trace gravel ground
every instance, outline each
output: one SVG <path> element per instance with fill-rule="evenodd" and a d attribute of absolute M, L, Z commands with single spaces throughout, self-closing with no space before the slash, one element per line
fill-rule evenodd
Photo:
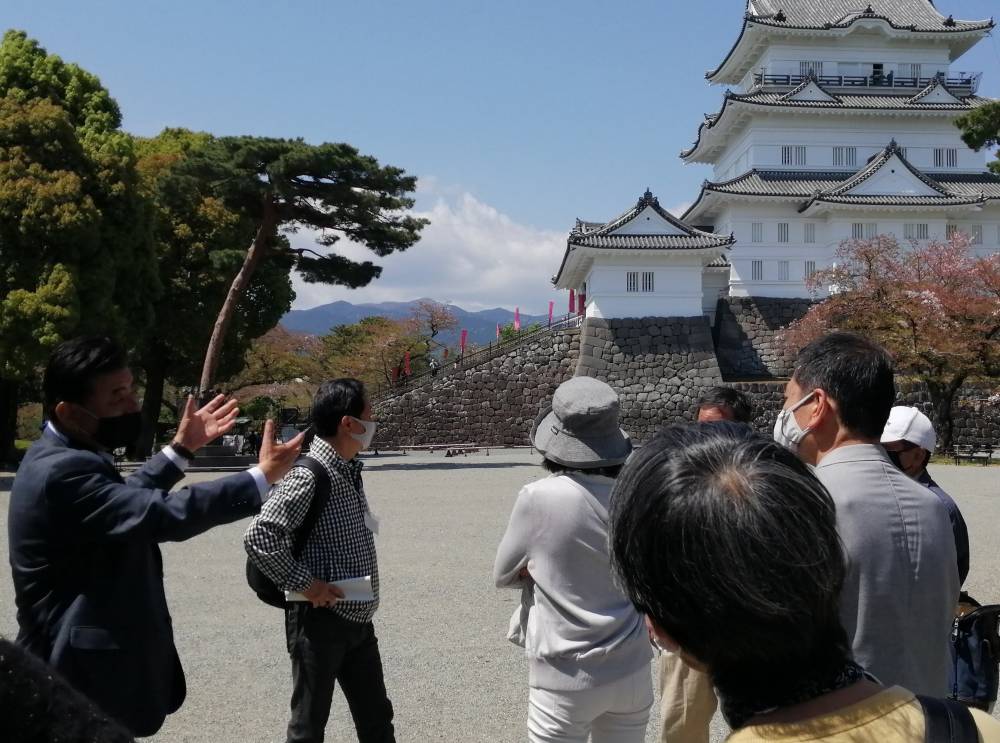
<path fill-rule="evenodd" d="M 373 509 L 382 521 L 378 543 L 383 605 L 376 619 L 390 695 L 395 706 L 397 735 L 400 741 L 480 741 L 494 743 L 524 740 L 527 668 L 521 653 L 503 639 L 518 593 L 494 589 L 490 578 L 494 553 L 519 487 L 540 476 L 536 456 L 520 449 L 446 460 L 441 454 L 368 458 L 365 483 Z M 177 642 L 188 677 L 188 700 L 151 741 L 232 743 L 282 741 L 291 681 L 280 612 L 260 604 L 244 584 L 242 538 L 246 521 L 217 529 L 185 543 L 164 545 L 166 582 Z M 934 466 L 931 473 L 958 501 L 969 524 L 973 553 L 968 590 L 982 600 L 1000 600 L 1000 537 L 995 526 L 1000 520 L 1000 468 Z M 16 630 L 8 564 L 3 560 L 0 571 L 0 631 L 11 636 Z M 346 705 L 337 693 L 326 740 L 339 743 L 356 740 Z M 0 473 L 0 535 L 4 535 L 9 474 Z M 724 726 L 717 719 L 712 741 L 723 740 Z M 646 740 L 655 740 L 655 714 Z"/>

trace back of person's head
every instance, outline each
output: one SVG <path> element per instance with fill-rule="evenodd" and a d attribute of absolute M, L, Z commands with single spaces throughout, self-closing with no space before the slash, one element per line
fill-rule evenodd
<path fill-rule="evenodd" d="M 76 338 L 66 341 L 57 346 L 50 356 L 44 375 L 43 388 L 45 412 L 50 419 L 54 417 L 55 406 L 60 402 L 84 403 L 92 393 L 95 380 L 102 375 L 122 370 L 128 366 L 125 350 L 111 338 L 98 336 Z"/>
<path fill-rule="evenodd" d="M 839 596 L 845 577 L 845 559 L 837 532 L 833 500 L 805 464 L 790 451 L 741 424 L 724 422 L 665 428 L 630 459 L 619 476 L 612 497 L 609 536 L 614 567 L 630 601 L 687 654 L 708 667 L 721 696 L 739 699 L 784 699 L 814 673 L 823 678 L 850 658 L 846 634 L 839 621 Z"/>
<path fill-rule="evenodd" d="M 716 409 L 720 411 L 726 419 L 744 423 L 750 423 L 752 419 L 752 408 L 749 398 L 742 392 L 732 388 L 717 386 L 708 389 L 700 398 L 695 412 L 699 413 L 704 410 Z"/>
<path fill-rule="evenodd" d="M 367 395 L 363 382 L 352 378 L 341 378 L 325 382 L 319 387 L 313 399 L 311 416 L 316 436 L 323 438 L 335 436 L 344 416 L 359 418 L 364 411 L 367 401 Z"/>
<path fill-rule="evenodd" d="M 0 739 L 6 743 L 36 743 L 40 741 L 57 741 L 97 743 L 131 743 L 134 739 L 130 733 L 100 710 L 95 704 L 74 689 L 50 667 L 26 650 L 4 639 L 0 639 L 0 713 Z"/>
<path fill-rule="evenodd" d="M 895 399 L 894 371 L 892 358 L 884 348 L 875 342 L 853 333 L 836 332 L 830 333 L 806 346 L 798 355 L 792 377 L 804 394 L 816 389 L 821 389 L 836 402 L 841 425 L 852 433 L 866 438 L 878 440 L 881 436 Z"/>

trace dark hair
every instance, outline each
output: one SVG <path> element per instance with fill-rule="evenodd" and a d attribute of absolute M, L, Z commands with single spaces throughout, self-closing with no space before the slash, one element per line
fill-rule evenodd
<path fill-rule="evenodd" d="M 707 665 L 720 694 L 734 698 L 783 698 L 806 678 L 840 669 L 851 653 L 839 616 L 839 597 L 845 577 L 845 558 L 836 528 L 835 505 L 826 490 L 803 462 L 787 449 L 735 422 L 716 423 L 667 427 L 635 453 L 623 469 L 612 494 L 609 535 L 614 569 L 629 599 L 691 655 Z"/>
<path fill-rule="evenodd" d="M 752 408 L 749 398 L 742 392 L 732 388 L 718 386 L 710 388 L 702 394 L 698 402 L 697 411 L 707 408 L 728 408 L 731 412 L 735 421 L 745 423 L 750 423 L 752 419 Z"/>
<path fill-rule="evenodd" d="M 43 740 L 84 741 L 95 743 L 133 743 L 133 736 L 86 697 L 77 691 L 54 670 L 28 651 L 4 639 L 0 639 L 0 707 L 4 712 L 0 719 L 0 739 L 12 743 L 26 743 Z"/>
<path fill-rule="evenodd" d="M 311 417 L 316 436 L 325 437 L 336 435 L 343 416 L 359 417 L 366 406 L 366 391 L 363 383 L 357 379 L 343 378 L 324 382 L 319 388 L 313 400 Z"/>
<path fill-rule="evenodd" d="M 95 380 L 102 375 L 122 370 L 127 367 L 127 359 L 124 349 L 109 337 L 92 336 L 77 338 L 63 342 L 51 353 L 44 375 L 43 388 L 46 415 L 52 420 L 56 405 L 61 401 L 83 403 L 92 393 Z"/>
<path fill-rule="evenodd" d="M 542 463 L 542 467 L 547 471 L 554 474 L 565 474 L 577 472 L 592 475 L 604 476 L 614 479 L 618 477 L 622 469 L 623 465 L 615 465 L 593 468 L 579 467 L 581 466 L 574 467 L 563 465 L 544 457 Z"/>
<path fill-rule="evenodd" d="M 793 378 L 805 393 L 821 388 L 837 403 L 841 424 L 851 432 L 872 439 L 879 439 L 888 420 L 896 396 L 893 362 L 887 351 L 875 342 L 856 334 L 843 332 L 833 332 L 811 343 L 800 352 L 796 361 Z"/>

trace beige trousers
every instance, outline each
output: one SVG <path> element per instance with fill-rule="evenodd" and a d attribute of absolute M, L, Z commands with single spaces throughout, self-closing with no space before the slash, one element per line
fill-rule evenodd
<path fill-rule="evenodd" d="M 661 703 L 661 743 L 708 743 L 710 724 L 717 707 L 717 699 L 709 676 L 688 666 L 679 655 L 664 651 L 659 660 Z"/>

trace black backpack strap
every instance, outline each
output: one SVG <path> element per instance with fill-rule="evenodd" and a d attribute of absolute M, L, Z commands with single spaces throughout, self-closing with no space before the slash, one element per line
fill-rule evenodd
<path fill-rule="evenodd" d="M 315 480 L 315 491 L 305 518 L 295 533 L 293 545 L 293 554 L 296 558 L 300 557 L 307 541 L 314 528 L 325 505 L 331 493 L 331 482 L 325 466 L 316 459 L 304 454 L 297 459 L 293 467 L 304 467 L 313 473 Z"/>
<path fill-rule="evenodd" d="M 925 721 L 925 743 L 978 743 L 979 738 L 978 730 L 969 708 L 959 702 L 951 700 L 945 700 L 922 696 L 916 696 L 924 711 Z"/>

